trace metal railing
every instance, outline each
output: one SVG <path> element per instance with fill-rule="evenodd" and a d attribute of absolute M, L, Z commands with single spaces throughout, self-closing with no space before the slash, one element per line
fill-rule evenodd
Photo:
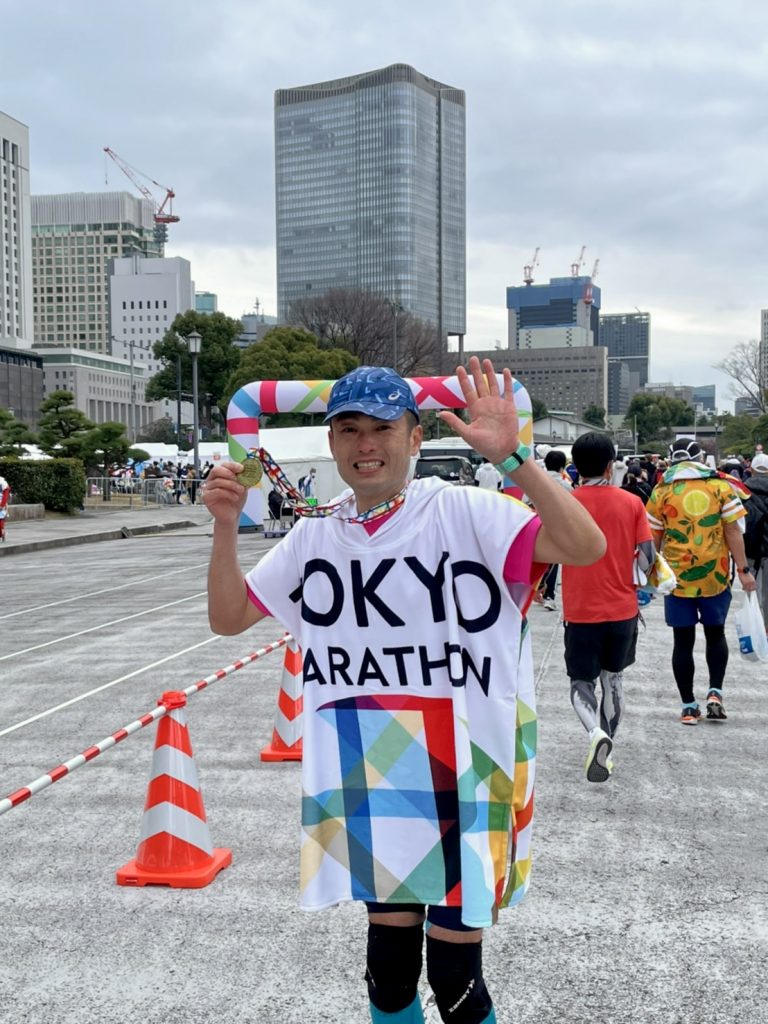
<path fill-rule="evenodd" d="M 84 508 L 92 510 L 108 510 L 142 508 L 183 504 L 193 504 L 201 501 L 199 490 L 202 481 L 176 477 L 125 478 L 121 477 L 88 477 L 86 481 L 86 492 L 84 502 Z"/>

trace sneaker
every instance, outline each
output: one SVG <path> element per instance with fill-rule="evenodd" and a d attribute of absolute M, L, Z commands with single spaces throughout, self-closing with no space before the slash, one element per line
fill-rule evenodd
<path fill-rule="evenodd" d="M 610 776 L 613 766 L 610 756 L 613 745 L 612 739 L 602 730 L 598 730 L 591 744 L 585 767 L 586 778 L 590 782 L 597 783 L 606 781 Z"/>
<path fill-rule="evenodd" d="M 713 690 L 707 695 L 706 712 L 706 716 L 707 720 L 724 720 L 728 718 L 720 695 Z"/>
<path fill-rule="evenodd" d="M 681 724 L 688 725 L 696 725 L 701 716 L 701 710 L 697 703 L 696 705 L 684 705 L 681 713 L 680 720 Z"/>
<path fill-rule="evenodd" d="M 554 598 L 547 598 L 545 597 L 542 602 L 543 607 L 547 610 L 552 611 L 556 611 L 556 606 Z"/>

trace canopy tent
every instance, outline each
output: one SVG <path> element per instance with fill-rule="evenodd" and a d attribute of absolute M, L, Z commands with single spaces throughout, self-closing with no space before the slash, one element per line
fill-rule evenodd
<path fill-rule="evenodd" d="M 308 473 L 311 468 L 316 468 L 316 495 L 322 504 L 340 493 L 346 486 L 340 478 L 328 444 L 328 426 L 307 426 L 306 427 L 266 428 L 259 431 L 259 443 L 281 467 L 292 484 L 296 486 L 300 478 Z M 226 442 L 201 442 L 198 446 L 198 454 L 201 467 L 207 462 L 214 464 L 218 462 L 231 460 Z M 180 459 L 188 465 L 194 462 L 194 451 L 180 452 Z M 270 489 L 268 481 L 262 487 L 264 502 Z"/>

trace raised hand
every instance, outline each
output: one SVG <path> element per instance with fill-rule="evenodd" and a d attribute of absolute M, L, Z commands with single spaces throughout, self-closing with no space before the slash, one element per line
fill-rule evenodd
<path fill-rule="evenodd" d="M 465 401 L 470 420 L 469 425 L 453 413 L 445 410 L 438 413 L 441 419 L 481 455 L 493 463 L 501 462 L 517 449 L 519 428 L 517 410 L 514 402 L 511 370 L 505 367 L 503 371 L 504 392 L 500 393 L 495 371 L 491 359 L 484 359 L 482 365 L 476 355 L 469 359 L 468 368 L 458 367 L 456 372 Z"/>

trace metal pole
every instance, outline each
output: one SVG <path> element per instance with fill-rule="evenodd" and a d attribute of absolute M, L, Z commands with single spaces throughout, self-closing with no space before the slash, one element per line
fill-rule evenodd
<path fill-rule="evenodd" d="M 130 373 L 131 403 L 131 442 L 135 444 L 137 436 L 136 425 L 136 398 L 134 374 L 134 341 L 130 340 Z"/>
<path fill-rule="evenodd" d="M 198 398 L 198 365 L 197 367 L 198 353 L 192 352 L 192 373 L 193 395 L 193 424 L 194 446 L 194 466 L 196 478 L 199 480 L 199 423 Z"/>
<path fill-rule="evenodd" d="M 180 353 L 177 353 L 176 360 L 176 384 L 177 406 L 177 444 L 179 444 L 181 440 L 181 358 Z"/>

